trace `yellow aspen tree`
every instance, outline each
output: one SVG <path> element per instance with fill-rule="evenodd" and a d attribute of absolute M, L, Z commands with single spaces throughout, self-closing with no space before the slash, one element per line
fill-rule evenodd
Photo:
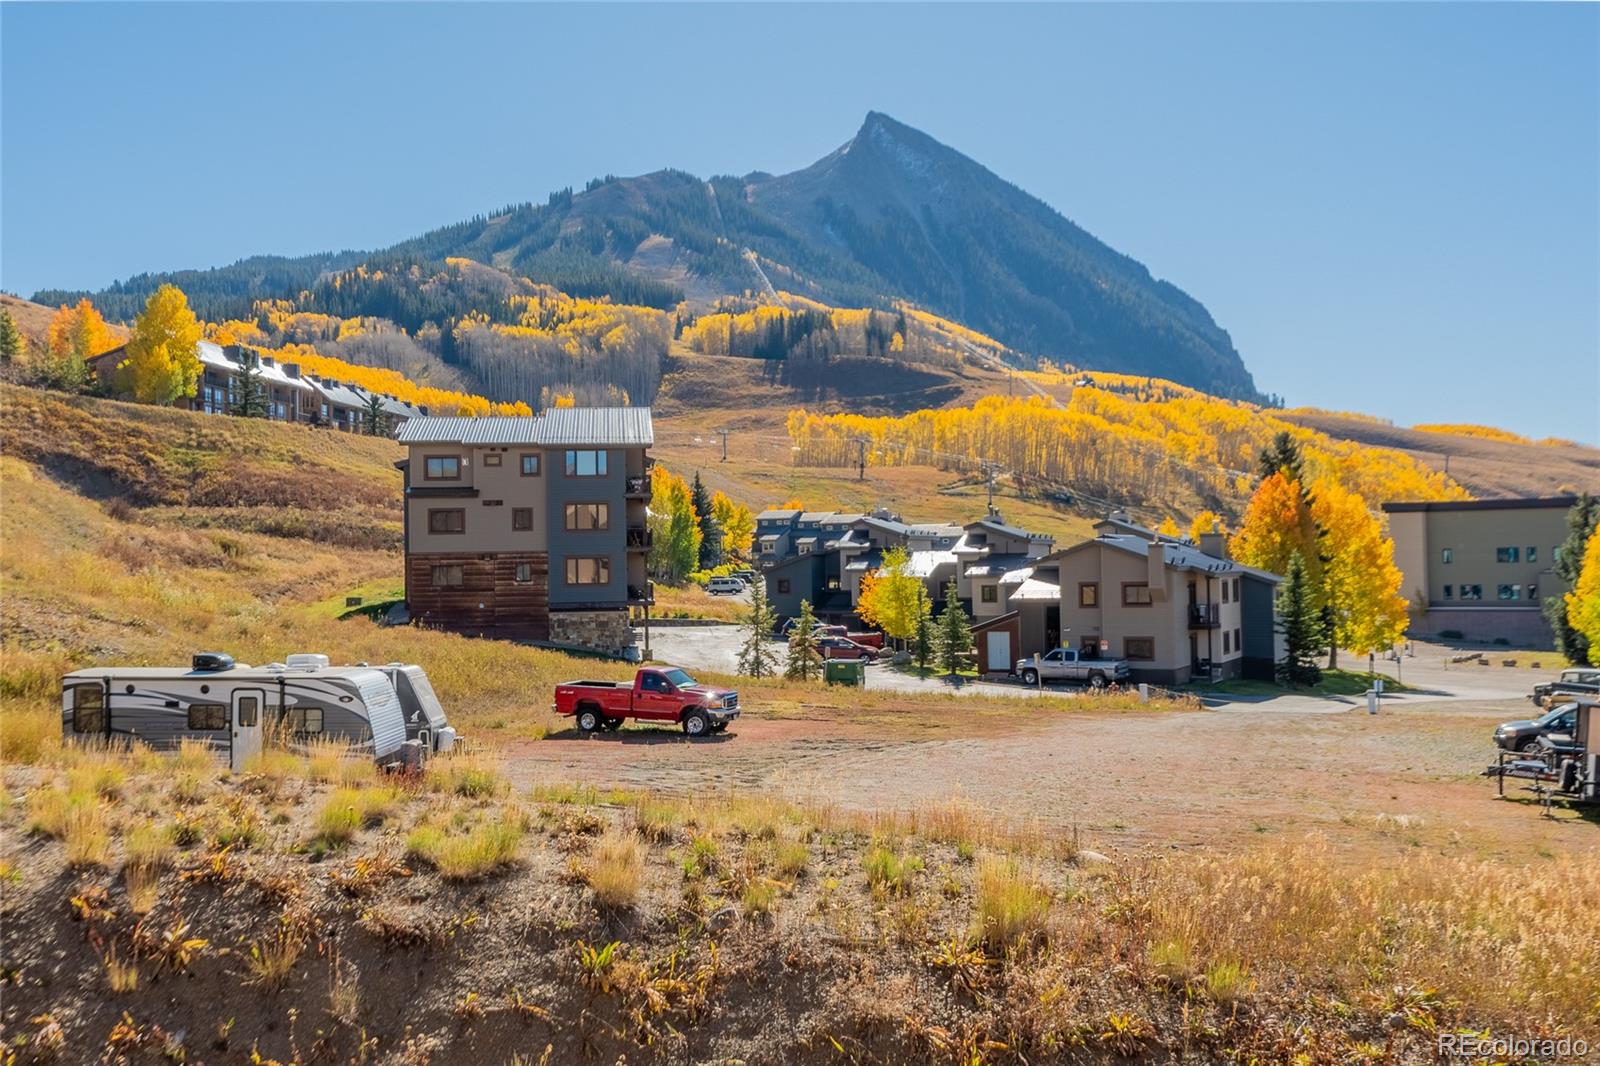
<path fill-rule="evenodd" d="M 1594 649 L 1600 649 L 1600 529 L 1588 537 L 1584 552 L 1584 562 L 1575 585 L 1564 597 L 1569 625 L 1587 639 L 1591 653 L 1591 663 L 1595 656 Z"/>
<path fill-rule="evenodd" d="M 1189 536 L 1197 542 L 1202 534 L 1219 533 L 1223 531 L 1221 516 L 1214 511 L 1204 510 L 1196 515 L 1192 521 L 1189 530 Z"/>
<path fill-rule="evenodd" d="M 83 298 L 72 308 L 62 305 L 47 327 L 47 346 L 51 354 L 58 358 L 74 357 L 86 360 L 116 347 L 118 342 L 103 318 L 87 298 Z"/>
<path fill-rule="evenodd" d="M 120 387 L 141 402 L 167 404 L 181 397 L 194 395 L 201 368 L 198 351 L 201 328 L 182 291 L 173 285 L 163 285 L 148 299 L 144 311 L 136 321 L 127 356 L 118 369 Z"/>
<path fill-rule="evenodd" d="M 737 503 L 721 491 L 715 491 L 712 496 L 712 516 L 722 531 L 724 551 L 747 560 L 753 543 L 755 524 L 754 515 L 749 508 Z"/>
<path fill-rule="evenodd" d="M 1324 531 L 1323 601 L 1333 628 L 1333 645 L 1362 655 L 1389 648 L 1402 638 L 1408 621 L 1407 602 L 1401 592 L 1402 576 L 1394 562 L 1394 542 L 1384 534 L 1381 524 L 1360 497 L 1326 478 L 1314 482 L 1311 509 L 1313 518 Z"/>

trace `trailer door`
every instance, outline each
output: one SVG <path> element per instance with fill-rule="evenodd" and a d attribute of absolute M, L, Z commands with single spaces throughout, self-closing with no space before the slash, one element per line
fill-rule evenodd
<path fill-rule="evenodd" d="M 246 689 L 234 691 L 231 721 L 231 744 L 230 767 L 235 772 L 241 772 L 249 759 L 262 751 L 264 730 L 263 716 L 264 700 L 264 690 Z"/>

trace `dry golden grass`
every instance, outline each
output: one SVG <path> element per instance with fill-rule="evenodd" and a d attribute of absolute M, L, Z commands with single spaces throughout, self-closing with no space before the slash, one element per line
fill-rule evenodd
<path fill-rule="evenodd" d="M 334 783 L 344 785 L 359 785 L 373 780 L 379 771 L 371 755 L 363 753 L 340 740 L 320 736 L 304 745 L 309 780 L 320 783 Z"/>
<path fill-rule="evenodd" d="M 433 822 L 418 827 L 407 838 L 408 854 L 433 867 L 447 880 L 464 881 L 479 880 L 516 861 L 527 827 L 525 815 L 518 809 L 506 807 L 460 826 Z"/>
<path fill-rule="evenodd" d="M 317 814 L 314 825 L 313 844 L 328 849 L 340 847 L 348 843 L 360 829 L 379 825 L 392 814 L 399 795 L 392 787 L 378 786 L 357 788 L 343 787 L 336 789 L 327 799 Z"/>
<path fill-rule="evenodd" d="M 1015 858 L 989 858 L 979 863 L 974 905 L 974 934 L 993 951 L 1003 951 L 1028 944 L 1043 934 L 1049 911 L 1050 895 L 1032 871 L 1025 867 Z"/>
<path fill-rule="evenodd" d="M 585 880 L 602 906 L 615 909 L 631 908 L 637 901 L 642 886 L 646 851 L 642 841 L 631 830 L 611 828 L 596 841 L 584 871 Z"/>

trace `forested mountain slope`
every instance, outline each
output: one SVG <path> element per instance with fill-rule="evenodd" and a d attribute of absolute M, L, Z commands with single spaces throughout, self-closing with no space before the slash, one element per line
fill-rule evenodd
<path fill-rule="evenodd" d="M 889 117 L 873 112 L 850 142 L 810 167 L 785 176 L 699 177 L 671 169 L 631 178 L 597 178 L 584 191 L 558 190 L 544 204 L 521 204 L 451 225 L 373 253 L 337 252 L 294 258 L 258 256 L 212 270 L 140 275 L 89 296 L 111 320 L 131 320 L 150 291 L 169 280 L 184 289 L 199 314 L 214 321 L 248 317 L 257 301 L 294 298 L 359 265 L 422 264 L 434 269 L 450 258 L 472 260 L 573 296 L 667 310 L 726 297 L 786 291 L 835 306 L 889 309 L 904 301 L 980 331 L 1019 353 L 1094 368 L 1160 376 L 1226 396 L 1255 398 L 1254 384 L 1229 338 L 1198 302 L 972 160 Z M 83 293 L 51 290 L 34 297 L 47 305 L 71 302 Z M 345 317 L 384 316 L 380 310 L 346 303 L 336 312 Z M 438 315 L 458 318 L 475 307 L 437 307 Z"/>

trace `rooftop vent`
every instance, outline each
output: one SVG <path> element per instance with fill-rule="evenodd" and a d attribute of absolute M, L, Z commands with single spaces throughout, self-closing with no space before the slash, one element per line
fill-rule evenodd
<path fill-rule="evenodd" d="M 235 665 L 233 657 L 225 653 L 211 652 L 196 653 L 192 658 L 192 671 L 197 672 L 218 672 L 232 669 Z"/>
<path fill-rule="evenodd" d="M 296 653 L 286 657 L 285 664 L 288 669 L 295 669 L 314 670 L 328 667 L 330 661 L 327 655 L 312 653 Z"/>

